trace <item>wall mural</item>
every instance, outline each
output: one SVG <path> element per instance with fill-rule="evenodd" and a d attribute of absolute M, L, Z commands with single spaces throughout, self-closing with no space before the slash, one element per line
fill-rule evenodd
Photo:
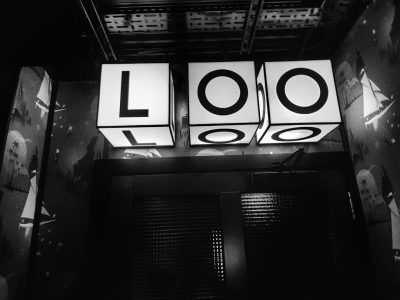
<path fill-rule="evenodd" d="M 40 227 L 36 254 L 37 268 L 36 280 L 40 299 L 58 299 L 71 294 L 71 299 L 74 299 L 74 288 L 82 268 L 85 242 L 85 236 L 89 214 L 90 184 L 93 164 L 94 160 L 103 158 L 104 139 L 95 126 L 97 112 L 98 92 L 98 84 L 94 82 L 59 82 L 56 99 L 60 106 L 55 108 L 61 110 L 54 115 L 45 184 L 44 201 L 47 210 L 52 212 L 56 221 Z M 46 222 L 46 218 L 42 216 L 41 223 Z"/>
<path fill-rule="evenodd" d="M 382 299 L 399 299 L 400 295 L 398 288 L 400 281 L 400 176 L 400 67 L 400 2 L 395 0 L 382 0 L 373 2 L 362 15 L 341 46 L 334 60 L 336 81 L 343 117 L 348 134 L 354 167 L 357 177 L 357 181 L 370 237 L 370 241 Z"/>
<path fill-rule="evenodd" d="M 22 299 L 25 283 L 32 231 L 38 185 L 38 179 L 40 175 L 40 169 L 44 144 L 52 86 L 52 82 L 45 70 L 39 67 L 23 67 L 20 72 L 19 79 L 12 108 L 6 140 L 0 177 L 0 299 Z M 43 218 L 43 224 L 54 221 L 43 204 L 42 214 Z"/>
<path fill-rule="evenodd" d="M 257 146 L 254 140 L 249 146 L 190 147 L 189 142 L 188 109 L 187 98 L 183 92 L 188 88 L 179 81 L 180 72 L 183 79 L 186 71 L 182 68 L 175 73 L 174 79 L 176 86 L 176 146 L 170 148 L 113 149 L 96 128 L 96 121 L 99 86 L 97 82 L 59 82 L 56 99 L 58 104 L 56 109 L 60 111 L 55 114 L 53 124 L 45 183 L 44 202 L 49 215 L 57 221 L 46 224 L 40 227 L 38 248 L 36 253 L 37 265 L 37 273 L 35 277 L 40 299 L 58 299 L 63 297 L 74 299 L 78 297 L 83 283 L 79 280 L 84 263 L 86 232 L 88 225 L 90 205 L 90 183 L 94 161 L 98 159 L 132 159 L 141 158 L 156 159 L 165 157 L 265 154 L 291 153 L 303 146 L 307 152 L 317 152 L 342 151 L 342 147 L 339 130 L 335 130 L 331 133 L 321 142 L 317 144 L 301 144 L 262 146 Z M 48 216 L 42 215 L 42 224 L 48 220 Z"/>

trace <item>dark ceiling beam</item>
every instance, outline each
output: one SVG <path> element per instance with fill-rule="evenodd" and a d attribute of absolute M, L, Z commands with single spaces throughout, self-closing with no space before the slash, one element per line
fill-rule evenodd
<path fill-rule="evenodd" d="M 221 61 L 221 56 L 229 54 L 231 58 L 235 58 L 235 60 L 243 60 L 243 57 L 238 54 L 237 50 L 233 49 L 227 49 L 223 50 L 219 49 L 208 49 L 202 50 L 202 55 L 200 58 L 198 55 L 198 49 L 194 48 L 193 49 L 177 50 L 165 53 L 163 49 L 139 49 L 135 52 L 130 51 L 130 52 L 121 55 L 121 59 L 135 58 L 144 59 L 152 57 L 150 56 L 170 57 L 169 61 L 173 63 L 181 61 L 183 57 L 189 58 L 193 61 Z M 287 52 L 291 52 L 294 50 L 290 48 L 277 48 L 275 49 L 264 49 L 257 51 L 256 50 L 257 54 L 263 54 L 268 53 L 276 56 L 276 52 L 282 53 L 282 51 Z M 252 56 L 247 58 L 249 59 L 255 60 L 256 56 Z M 207 54 L 214 54 L 214 57 L 208 56 L 207 58 Z"/>
<path fill-rule="evenodd" d="M 100 5 L 102 14 L 123 13 L 142 13 L 161 12 L 194 11 L 214 10 L 218 11 L 223 10 L 247 10 L 250 0 L 238 0 L 234 1 L 216 0 L 212 1 L 208 0 L 197 0 L 175 1 L 165 0 L 157 1 L 139 0 L 128 2 L 129 1 L 111 0 L 101 0 Z M 324 0 L 277 0 L 273 1 L 265 1 L 263 5 L 263 9 L 278 9 L 297 8 L 320 7 Z"/>
<path fill-rule="evenodd" d="M 219 49 L 210 49 L 202 50 L 201 55 L 199 57 L 198 49 L 172 50 L 166 53 L 163 49 L 144 50 L 135 53 L 131 52 L 127 54 L 120 55 L 120 61 L 127 63 L 154 63 L 162 61 L 171 63 L 172 64 L 185 64 L 190 61 L 203 62 L 231 61 L 253 60 L 256 61 L 274 61 L 291 60 L 295 58 L 298 51 L 291 48 L 283 48 L 253 50 L 251 56 L 243 55 L 239 55 L 237 49 L 227 49 L 223 50 Z"/>
<path fill-rule="evenodd" d="M 148 43 L 179 40 L 184 41 L 190 40 L 201 41 L 217 40 L 221 41 L 230 40 L 242 40 L 241 32 L 234 32 L 197 32 L 155 33 L 120 35 L 110 35 L 110 39 L 113 44 L 125 44 Z M 295 30 L 291 29 L 261 30 L 257 31 L 256 39 L 271 40 L 290 40 L 303 37 L 307 32 L 309 28 L 300 28 Z"/>
<path fill-rule="evenodd" d="M 109 40 L 107 32 L 103 23 L 103 19 L 98 12 L 93 0 L 77 0 L 86 17 L 90 25 L 103 53 L 106 60 L 109 61 L 117 61 L 117 57 Z"/>
<path fill-rule="evenodd" d="M 239 1 L 184 1 L 138 1 L 126 3 L 119 3 L 119 1 L 106 1 L 102 1 L 101 11 L 103 14 L 110 13 L 138 13 L 161 12 L 172 12 L 193 11 L 216 10 L 222 10 L 226 9 L 231 10 L 236 10 L 245 9 L 248 1 L 239 0 Z"/>
<path fill-rule="evenodd" d="M 257 5 L 254 19 L 252 27 L 250 33 L 249 38 L 245 45 L 246 45 L 247 50 L 246 48 L 248 54 L 250 54 L 254 39 L 257 29 L 259 22 L 260 17 L 264 2 L 264 0 L 258 0 L 258 5 Z M 239 53 L 242 53 L 243 48 L 241 48 L 241 52 Z M 243 43 L 242 41 L 242 45 L 243 47 Z"/>
<path fill-rule="evenodd" d="M 154 43 L 125 45 L 121 45 L 116 48 L 120 54 L 126 53 L 133 50 L 138 49 L 149 49 L 156 48 L 161 50 L 164 49 L 164 52 L 168 52 L 171 49 L 181 49 L 196 48 L 201 54 L 204 49 L 214 48 L 223 49 L 227 49 L 236 50 L 240 43 L 240 41 L 234 41 L 226 42 L 216 41 L 213 43 L 209 43 L 205 44 L 201 42 L 188 42 L 183 44 L 178 42 L 172 42 L 167 44 L 161 45 L 158 43 Z M 271 43 L 264 40 L 264 43 L 260 42 L 258 47 L 253 50 L 265 50 L 278 49 L 283 47 L 288 48 L 296 48 L 301 43 L 296 43 L 295 41 L 284 43 Z"/>
<path fill-rule="evenodd" d="M 250 0 L 247 10 L 245 19 L 243 31 L 242 35 L 242 39 L 240 49 L 240 53 L 241 55 L 243 51 L 246 51 L 246 45 L 248 41 L 248 38 L 249 32 L 253 22 L 252 18 L 252 14 L 254 14 L 254 4 L 253 0 L 252 0 Z M 258 1 L 256 0 L 254 0 L 254 1 Z"/>
<path fill-rule="evenodd" d="M 194 48 L 199 56 L 211 49 L 221 51 L 234 51 L 239 55 L 238 49 L 241 41 L 238 39 L 232 39 L 230 40 L 216 40 L 204 42 L 202 41 L 186 41 L 183 43 L 179 41 L 172 41 L 161 43 L 157 42 L 121 44 L 115 46 L 120 56 L 128 55 L 130 52 L 145 51 L 155 51 L 159 53 L 163 53 L 191 51 Z M 301 44 L 301 39 L 271 40 L 266 39 L 264 40 L 257 40 L 257 47 L 252 50 L 255 51 L 278 51 L 283 48 L 286 49 L 298 49 Z M 246 56 L 251 57 L 246 52 Z"/>
<path fill-rule="evenodd" d="M 149 44 L 143 44 L 121 45 L 116 48 L 120 56 L 126 55 L 130 52 L 135 52 L 139 50 L 158 49 L 157 51 L 160 52 L 168 53 L 172 51 L 185 51 L 191 49 L 196 49 L 199 56 L 209 49 L 217 49 L 220 51 L 225 51 L 230 50 L 235 51 L 239 54 L 237 50 L 240 44 L 240 40 L 236 41 L 226 42 L 216 41 L 213 43 L 210 42 L 206 44 L 201 42 L 189 42 L 185 43 L 173 42 L 167 44 L 161 45 L 159 43 Z M 253 51 L 278 51 L 282 48 L 287 48 L 298 49 L 301 43 L 299 41 L 295 41 L 284 43 L 271 43 L 267 41 L 258 41 L 258 47 L 253 49 Z"/>

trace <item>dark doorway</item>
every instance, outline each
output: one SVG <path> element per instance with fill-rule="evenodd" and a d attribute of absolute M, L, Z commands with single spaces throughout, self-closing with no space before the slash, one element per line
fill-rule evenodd
<path fill-rule="evenodd" d="M 179 171 L 171 172 L 163 163 L 160 172 L 153 166 L 153 174 L 145 168 L 140 172 L 122 173 L 100 178 L 97 187 L 102 186 L 101 191 L 94 192 L 98 197 L 94 206 L 95 216 L 91 219 L 94 226 L 101 221 L 106 231 L 91 235 L 99 237 L 91 242 L 91 248 L 102 249 L 92 261 L 91 270 L 102 283 L 99 299 L 321 299 L 335 299 L 346 296 L 371 299 L 373 294 L 373 284 L 365 240 L 360 232 L 348 198 L 348 186 L 344 171 L 334 169 L 308 170 L 285 172 L 260 171 L 260 167 L 252 168 L 251 160 L 248 167 L 227 169 L 216 165 L 219 170 Z M 96 266 L 95 260 L 106 262 L 106 268 Z"/>
<path fill-rule="evenodd" d="M 217 194 L 189 194 L 187 195 L 150 196 L 134 197 L 132 225 L 131 264 L 131 299 L 222 299 L 224 288 L 224 274 L 222 228 Z"/>
<path fill-rule="evenodd" d="M 335 265 L 333 249 L 336 247 L 335 242 L 330 240 L 329 231 L 329 212 L 326 203 L 323 198 L 317 198 L 312 192 L 306 193 L 287 194 L 281 193 L 252 193 L 242 194 L 243 220 L 249 290 L 254 297 L 260 297 L 265 295 L 267 286 L 269 295 L 274 295 L 273 299 L 339 299 L 333 288 L 329 293 L 330 287 L 337 286 Z"/>

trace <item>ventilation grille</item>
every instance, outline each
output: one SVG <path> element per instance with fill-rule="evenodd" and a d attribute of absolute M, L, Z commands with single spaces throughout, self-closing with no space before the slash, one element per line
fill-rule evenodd
<path fill-rule="evenodd" d="M 323 221 L 328 211 L 321 210 L 320 199 L 272 193 L 254 193 L 241 195 L 247 267 L 247 272 L 250 290 L 259 296 L 267 290 L 278 299 L 327 299 L 323 293 L 330 289 L 333 280 L 329 271 L 335 268 L 330 241 L 330 235 L 327 222 Z"/>
<path fill-rule="evenodd" d="M 228 12 L 226 11 L 207 11 L 203 12 L 191 12 L 186 14 L 186 23 L 189 31 L 232 31 L 243 30 L 245 21 L 246 13 L 245 11 Z"/>
<path fill-rule="evenodd" d="M 246 10 L 237 10 L 235 11 L 208 11 L 186 12 L 178 16 L 184 19 L 186 23 L 181 24 L 182 21 L 176 19 L 173 14 L 164 12 L 160 13 L 115 14 L 108 14 L 104 15 L 104 20 L 109 33 L 116 34 L 139 33 L 159 32 L 190 31 L 242 31 L 246 20 Z M 266 30 L 313 27 L 317 26 L 320 19 L 321 12 L 321 8 L 291 8 L 289 9 L 266 9 L 262 11 L 258 26 L 258 30 Z"/>
<path fill-rule="evenodd" d="M 280 239 L 281 235 L 284 231 L 283 225 L 290 221 L 291 213 L 295 206 L 293 198 L 286 195 L 270 193 L 254 193 L 250 194 L 242 194 L 241 198 L 242 204 L 243 222 L 246 248 L 247 264 L 250 275 L 254 269 L 258 269 L 262 265 L 266 266 L 271 258 L 269 255 L 276 247 L 276 241 Z"/>
<path fill-rule="evenodd" d="M 142 14 L 123 14 L 105 15 L 104 17 L 105 23 L 107 28 L 110 33 L 116 33 L 120 34 L 136 32 L 140 33 L 151 32 L 159 32 L 171 30 L 168 23 L 168 13 L 144 13 Z"/>
<path fill-rule="evenodd" d="M 134 199 L 133 226 L 132 264 L 132 299 L 221 299 L 224 285 L 224 269 L 222 231 L 218 201 L 215 195 L 209 196 L 194 196 L 142 197 Z"/>
<path fill-rule="evenodd" d="M 296 9 L 274 10 L 264 10 L 261 15 L 259 20 L 258 29 L 264 30 L 275 29 L 302 28 L 313 27 L 317 26 L 320 19 L 320 8 L 306 8 L 304 9 Z"/>

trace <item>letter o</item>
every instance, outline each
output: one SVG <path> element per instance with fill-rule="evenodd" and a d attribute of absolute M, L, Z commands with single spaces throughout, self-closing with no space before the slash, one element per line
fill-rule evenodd
<path fill-rule="evenodd" d="M 219 115 L 230 115 L 235 113 L 241 109 L 245 104 L 247 100 L 248 96 L 248 89 L 246 83 L 241 76 L 234 72 L 229 70 L 222 69 L 216 70 L 209 73 L 204 76 L 199 83 L 197 92 L 199 100 L 201 104 L 205 109 L 214 114 Z M 232 105 L 228 107 L 218 107 L 212 104 L 208 99 L 206 95 L 206 88 L 211 80 L 218 77 L 226 77 L 230 78 L 236 82 L 239 87 L 240 91 L 240 95 L 238 100 Z"/>

